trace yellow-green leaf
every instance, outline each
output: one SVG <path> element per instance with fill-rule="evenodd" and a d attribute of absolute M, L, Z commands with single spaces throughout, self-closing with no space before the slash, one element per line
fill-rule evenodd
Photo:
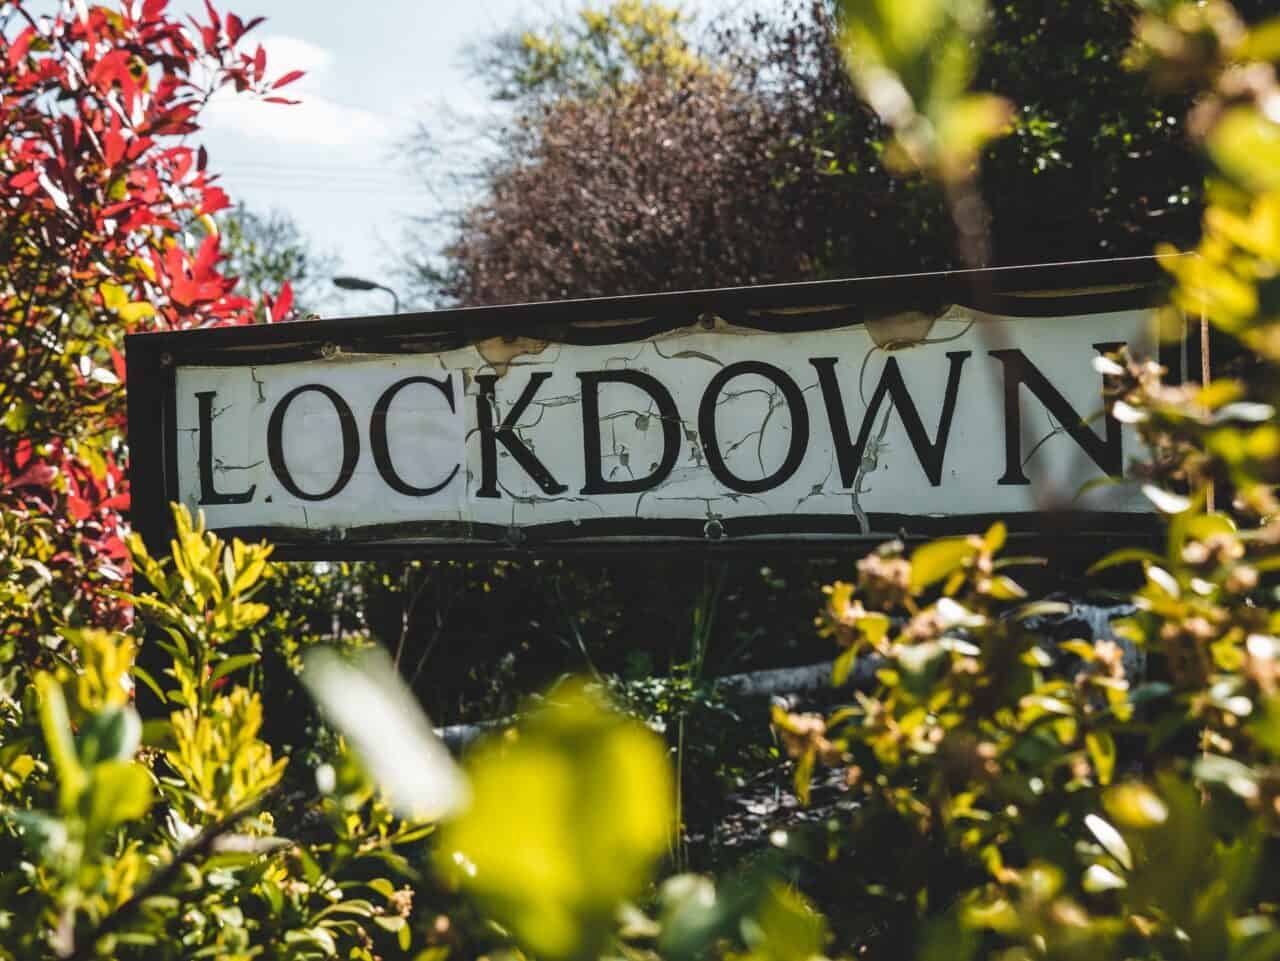
<path fill-rule="evenodd" d="M 549 960 L 596 958 L 613 929 L 618 907 L 641 892 L 669 843 L 673 820 L 673 783 L 664 744 L 644 726 L 613 711 L 580 686 L 574 685 L 550 697 L 548 704 L 532 713 L 509 738 L 493 740 L 476 749 L 468 763 L 473 801 L 468 810 L 442 828 L 437 851 L 460 880 L 533 956 Z"/>
<path fill-rule="evenodd" d="M 1116 760 L 1116 747 L 1114 739 L 1110 733 L 1105 731 L 1091 731 L 1086 734 L 1086 746 L 1101 785 L 1110 785 L 1113 776 Z"/>
<path fill-rule="evenodd" d="M 42 730 L 48 751 L 59 782 L 59 796 L 61 809 L 66 811 L 74 807 L 87 781 L 87 776 L 79 761 L 75 746 L 68 712 L 62 688 L 51 674 L 41 672 L 34 678 L 39 698 L 39 713 Z"/>
<path fill-rule="evenodd" d="M 911 579 L 910 584 L 912 591 L 919 591 L 949 575 L 977 552 L 978 548 L 965 537 L 950 537 L 936 540 L 925 544 L 916 549 L 911 556 Z"/>
<path fill-rule="evenodd" d="M 118 316 L 129 325 L 154 316 L 158 313 L 152 304 L 145 302 L 134 302 L 124 305 L 117 311 Z"/>
<path fill-rule="evenodd" d="M 81 804 L 90 836 L 107 831 L 119 824 L 143 817 L 150 809 L 153 798 L 153 781 L 145 766 L 132 761 L 114 760 L 95 765 L 89 784 L 82 798 Z"/>

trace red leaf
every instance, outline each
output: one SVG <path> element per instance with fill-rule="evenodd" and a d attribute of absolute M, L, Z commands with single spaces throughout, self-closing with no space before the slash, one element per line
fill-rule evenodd
<path fill-rule="evenodd" d="M 236 44 L 245 31 L 243 23 L 239 17 L 233 13 L 228 13 L 226 19 L 226 24 L 228 39 L 232 45 Z"/>
<path fill-rule="evenodd" d="M 122 511 L 128 511 L 130 508 L 130 495 L 127 491 L 113 496 L 103 501 L 100 505 L 102 509 Z"/>
<path fill-rule="evenodd" d="M 219 257 L 219 239 L 217 234 L 209 234 L 202 243 L 196 257 L 193 269 L 193 277 L 197 280 L 203 280 L 211 273 Z"/>
<path fill-rule="evenodd" d="M 122 354 L 113 346 L 110 351 L 113 369 L 119 381 L 124 384 L 127 380 L 127 369 L 125 360 Z"/>
<path fill-rule="evenodd" d="M 255 79 L 257 82 L 261 82 L 265 73 L 266 67 L 266 53 L 263 46 L 259 44 L 256 50 L 253 63 Z"/>
<path fill-rule="evenodd" d="M 143 20 L 152 20 L 159 19 L 163 14 L 168 4 L 169 0 L 146 0 L 143 6 Z"/>
<path fill-rule="evenodd" d="M 287 316 L 292 308 L 294 296 L 290 281 L 285 281 L 277 298 L 271 309 L 271 322 L 279 322 Z"/>
<path fill-rule="evenodd" d="M 231 205 L 229 197 L 220 187 L 210 187 L 203 191 L 200 208 L 202 213 L 211 214 L 227 208 Z"/>
<path fill-rule="evenodd" d="M 8 52 L 8 64 L 10 68 L 15 67 L 26 56 L 35 35 L 35 27 L 27 27 L 13 42 Z"/>
<path fill-rule="evenodd" d="M 263 98 L 263 102 L 269 103 L 289 105 L 296 105 L 302 102 L 299 100 L 283 98 L 283 97 L 270 96 Z"/>
<path fill-rule="evenodd" d="M 301 78 L 305 75 L 305 71 L 299 70 L 294 70 L 287 73 L 273 83 L 271 89 L 278 89 Z"/>
<path fill-rule="evenodd" d="M 32 184 L 37 183 L 39 176 L 39 171 L 34 169 L 30 169 L 18 173 L 11 177 L 9 183 L 15 189 L 21 190 Z"/>
<path fill-rule="evenodd" d="M 26 486 L 47 487 L 57 475 L 57 469 L 45 463 L 35 463 L 8 482 L 7 487 L 13 489 Z"/>
<path fill-rule="evenodd" d="M 213 6 L 210 0 L 205 0 L 205 6 L 211 22 L 215 28 L 221 28 L 221 20 L 217 12 Z"/>
<path fill-rule="evenodd" d="M 126 143 L 122 135 L 115 130 L 110 130 L 105 133 L 104 140 L 104 158 L 108 168 L 115 167 L 124 156 L 126 148 Z"/>
<path fill-rule="evenodd" d="M 92 511 L 91 505 L 84 499 L 75 495 L 69 495 L 66 502 L 68 511 L 75 520 L 82 521 L 86 519 L 91 515 Z"/>

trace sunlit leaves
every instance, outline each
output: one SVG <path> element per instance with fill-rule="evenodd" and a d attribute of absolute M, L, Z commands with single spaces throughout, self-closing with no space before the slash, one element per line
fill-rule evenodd
<path fill-rule="evenodd" d="M 267 616 L 268 607 L 251 599 L 262 588 L 269 573 L 268 562 L 272 548 L 264 544 L 246 544 L 237 539 L 228 544 L 206 529 L 203 513 L 193 517 L 184 505 L 173 505 L 174 533 L 169 557 L 159 560 L 152 557 L 139 536 L 131 535 L 127 541 L 132 562 L 151 587 L 151 593 L 124 595 L 164 627 L 167 638 L 158 642 L 174 658 L 171 674 L 179 686 L 165 697 L 176 704 L 191 705 L 207 699 L 214 683 L 257 662 L 256 652 L 237 652 L 232 646 Z"/>
<path fill-rule="evenodd" d="M 1086 736 L 1086 746 L 1100 784 L 1107 785 L 1111 783 L 1117 756 L 1117 749 L 1114 739 L 1110 733 L 1105 731 L 1091 731 Z"/>
<path fill-rule="evenodd" d="M 956 537 L 936 540 L 923 545 L 914 551 L 911 558 L 912 565 L 910 586 L 913 591 L 919 591 L 950 575 L 966 561 L 977 553 L 977 548 L 967 537 Z"/>
<path fill-rule="evenodd" d="M 983 0 L 935 0 L 907 4 L 884 0 L 847 0 L 839 5 L 840 40 L 846 63 L 867 103 L 896 131 L 898 158 L 903 165 L 921 167 L 953 180 L 968 177 L 980 147 L 1009 126 L 1011 106 L 1002 98 L 990 94 L 972 95 L 967 92 L 975 69 L 973 42 L 986 25 L 987 12 Z"/>
<path fill-rule="evenodd" d="M 473 797 L 469 809 L 443 827 L 439 841 L 440 856 L 462 884 L 535 956 L 551 959 L 595 958 L 609 936 L 619 903 L 638 894 L 670 840 L 674 788 L 665 749 L 655 735 L 636 722 L 611 712 L 583 688 L 571 686 L 557 691 L 509 735 L 483 744 L 466 762 Z"/>
<path fill-rule="evenodd" d="M 1223 172 L 1239 182 L 1249 190 L 1261 193 L 1280 189 L 1280 123 L 1257 110 L 1239 107 L 1230 110 L 1220 119 L 1208 141 L 1209 155 Z M 1268 244 L 1275 244 L 1274 235 L 1263 239 Z"/>
<path fill-rule="evenodd" d="M 42 730 L 59 785 L 60 808 L 68 811 L 78 800 L 87 780 L 87 776 L 80 762 L 76 751 L 66 704 L 61 688 L 50 674 L 42 673 L 36 676 L 36 688 L 40 696 L 39 711 Z"/>

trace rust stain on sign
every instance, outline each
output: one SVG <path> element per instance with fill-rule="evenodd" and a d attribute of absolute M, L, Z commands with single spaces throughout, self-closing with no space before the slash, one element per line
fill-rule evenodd
<path fill-rule="evenodd" d="M 474 346 L 476 351 L 493 370 L 499 378 L 505 377 L 512 363 L 519 357 L 540 355 L 547 349 L 548 341 L 519 336 L 514 338 L 495 337 L 477 342 Z"/>

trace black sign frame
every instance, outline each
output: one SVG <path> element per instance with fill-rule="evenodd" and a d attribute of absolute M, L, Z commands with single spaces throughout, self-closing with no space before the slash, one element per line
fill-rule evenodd
<path fill-rule="evenodd" d="M 492 337 L 528 337 L 569 344 L 612 344 L 641 340 L 717 316 L 734 324 L 770 332 L 816 331 L 847 326 L 897 310 L 930 310 L 950 303 L 1005 316 L 1034 318 L 1152 307 L 1165 301 L 1169 282 L 1156 257 L 1135 257 L 565 301 L 134 334 L 126 338 L 132 524 L 151 550 L 166 554 L 173 529 L 168 503 L 177 499 L 176 369 L 183 365 L 260 365 L 317 359 L 333 353 L 430 353 L 449 350 Z M 478 530 L 491 525 L 433 525 L 438 535 L 466 535 L 467 542 L 387 542 L 399 533 L 373 524 L 338 542 L 320 532 L 290 532 L 285 540 L 275 528 L 225 529 L 222 535 L 275 541 L 280 560 L 317 560 L 422 557 L 553 556 L 595 552 L 675 551 L 702 550 L 709 554 L 786 551 L 839 554 L 862 551 L 894 529 L 907 541 L 980 530 L 998 517 L 968 514 L 951 517 L 876 517 L 879 533 L 830 535 L 830 520 L 821 516 L 741 519 L 712 538 L 701 520 L 601 520 L 595 525 L 541 524 L 531 528 Z M 1087 542 L 1093 548 L 1148 539 L 1158 530 L 1157 517 L 1126 513 L 1065 511 L 1008 517 L 1012 540 L 1035 543 Z M 1198 340 L 1161 345 L 1161 359 L 1170 370 L 1182 369 L 1188 358 L 1198 365 Z"/>

